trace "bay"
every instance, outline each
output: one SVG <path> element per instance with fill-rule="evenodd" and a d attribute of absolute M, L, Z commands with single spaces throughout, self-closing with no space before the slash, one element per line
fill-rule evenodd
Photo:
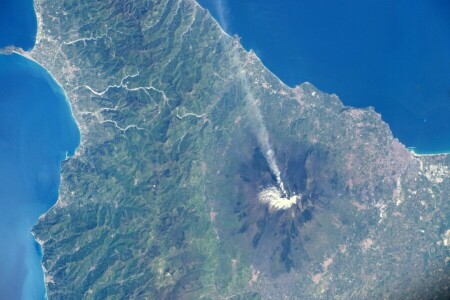
<path fill-rule="evenodd" d="M 48 72 L 36 63 L 18 54 L 0 55 L 0 207 L 0 236 L 3 242 L 0 248 L 0 290 L 4 299 L 43 299 L 45 293 L 40 248 L 35 242 L 30 231 L 41 215 L 51 208 L 57 202 L 60 179 L 61 163 L 68 155 L 73 155 L 80 142 L 80 133 L 64 93 Z"/>
<path fill-rule="evenodd" d="M 0 207 L 0 236 L 2 243 L 0 250 L 0 299 L 46 299 L 41 248 L 30 232 L 37 219 L 57 202 L 60 181 L 61 161 L 69 155 L 73 155 L 80 142 L 80 133 L 63 90 L 46 70 L 34 62 L 18 54 L 0 55 Z M 10 46 L 28 51 L 33 48 L 36 40 L 37 22 L 33 0 L 1 0 L 0 5 L 0 49 Z"/>

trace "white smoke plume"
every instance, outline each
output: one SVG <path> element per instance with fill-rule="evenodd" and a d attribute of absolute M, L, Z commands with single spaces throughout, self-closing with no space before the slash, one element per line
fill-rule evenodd
<path fill-rule="evenodd" d="M 281 191 L 284 197 L 288 195 L 285 189 L 284 183 L 281 177 L 281 172 L 278 166 L 274 151 L 272 146 L 270 142 L 269 135 L 262 116 L 260 110 L 257 106 L 251 105 L 255 102 L 253 94 L 249 87 L 247 78 L 242 79 L 242 85 L 247 96 L 247 103 L 251 110 L 254 122 L 253 125 L 253 129 L 256 135 L 258 143 L 267 162 L 271 171 L 276 178 L 277 184 Z"/>
<path fill-rule="evenodd" d="M 241 68 L 240 72 L 241 78 L 241 86 L 244 92 L 246 104 L 248 109 L 249 115 L 252 119 L 252 128 L 257 138 L 258 143 L 273 175 L 275 176 L 278 186 L 283 196 L 288 196 L 287 192 L 286 192 L 284 183 L 282 179 L 281 174 L 272 145 L 270 142 L 269 134 L 262 115 L 250 85 L 244 68 Z M 240 48 L 236 47 L 233 51 L 233 59 L 236 60 L 237 64 L 241 66 L 243 64 L 239 60 L 238 52 Z"/>
<path fill-rule="evenodd" d="M 227 19 L 228 10 L 227 10 L 223 0 L 214 0 L 215 9 L 217 13 L 218 22 L 224 30 L 224 31 L 228 32 L 229 28 L 228 24 Z"/>
<path fill-rule="evenodd" d="M 252 128 L 257 138 L 257 141 L 260 147 L 272 173 L 275 177 L 279 188 L 284 197 L 288 196 L 281 176 L 281 172 L 278 166 L 273 148 L 270 142 L 269 136 L 263 117 L 259 108 L 255 103 L 256 103 L 254 95 L 248 80 L 245 68 L 243 68 L 243 62 L 240 58 L 240 51 L 244 50 L 235 37 L 234 43 L 235 44 L 230 54 L 235 65 L 240 67 L 238 76 L 241 80 L 241 84 L 245 95 L 245 99 L 247 107 L 254 122 L 252 122 Z M 214 3 L 217 16 L 218 22 L 224 30 L 225 34 L 230 35 L 225 31 L 229 30 L 227 19 L 227 15 L 229 11 L 226 7 L 226 1 L 222 0 L 215 0 Z"/>

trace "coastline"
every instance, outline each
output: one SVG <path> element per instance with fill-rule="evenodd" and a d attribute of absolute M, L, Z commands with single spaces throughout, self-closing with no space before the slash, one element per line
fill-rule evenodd
<path fill-rule="evenodd" d="M 253 55 L 253 57 L 257 59 L 264 68 L 265 71 L 271 73 L 287 90 L 291 91 L 306 83 L 307 84 L 313 84 L 306 81 L 294 87 L 289 86 L 284 82 L 266 66 L 259 56 L 251 49 L 247 50 L 239 41 L 239 46 L 249 55 Z M 393 137 L 394 138 L 398 139 L 401 144 L 406 148 L 408 152 L 412 153 L 414 157 L 426 157 L 433 156 L 450 155 L 450 150 L 442 152 L 430 153 L 420 153 L 416 152 L 415 147 L 407 147 L 398 137 L 394 136 L 389 124 L 387 122 L 383 121 L 385 123 L 389 126 L 389 129 Z M 201 5 L 195 0 L 191 0 L 195 5 L 204 11 L 206 11 L 210 17 L 215 23 L 216 27 L 226 36 L 230 38 L 236 38 L 240 39 L 238 35 L 232 36 L 224 30 L 217 19 L 213 16 L 209 10 Z M 345 105 L 338 95 L 334 93 L 328 93 L 336 95 L 339 100 L 344 107 L 349 108 L 361 109 L 364 110 L 373 109 L 375 113 L 381 116 L 383 115 L 377 112 L 373 106 L 363 107 L 356 107 L 349 105 Z M 39 31 L 39 23 L 38 25 L 38 33 Z"/>
<path fill-rule="evenodd" d="M 59 86 L 62 91 L 65 98 L 66 102 L 69 107 L 72 118 L 76 124 L 80 132 L 80 138 L 78 146 L 73 150 L 73 155 L 69 155 L 69 153 L 66 153 L 66 158 L 59 163 L 61 163 L 65 160 L 71 157 L 76 157 L 78 150 L 83 146 L 83 134 L 80 126 L 77 119 L 75 117 L 71 102 L 68 97 L 66 91 L 58 80 L 54 76 L 54 75 L 41 64 L 36 60 L 32 57 L 32 53 L 35 49 L 37 45 L 41 42 L 42 36 L 42 18 L 38 4 L 39 0 L 33 0 L 33 9 L 36 16 L 37 24 L 36 31 L 36 35 L 35 42 L 33 46 L 29 51 L 25 51 L 19 48 L 12 49 L 12 51 L 29 59 L 34 62 L 45 70 L 52 80 Z M 54 281 L 48 276 L 47 269 L 43 266 L 44 246 L 45 242 L 37 238 L 33 230 L 34 226 L 30 231 L 33 236 L 34 240 L 39 244 L 41 251 L 41 259 L 40 264 L 44 275 L 43 282 L 45 293 L 45 299 L 48 299 L 48 293 L 47 284 Z M 60 182 L 58 188 L 58 196 L 56 202 L 46 211 L 40 215 L 35 224 L 37 224 L 40 220 L 46 216 L 46 214 L 62 203 L 61 196 L 61 186 L 63 183 L 62 169 L 59 174 Z"/>
<path fill-rule="evenodd" d="M 21 48 L 12 46 L 9 46 L 4 48 L 0 49 L 0 56 L 14 56 L 23 60 L 24 61 L 18 63 L 24 63 L 33 68 L 30 72 L 30 75 L 38 78 L 42 77 L 50 86 L 54 93 L 64 97 L 66 102 L 65 104 L 69 110 L 69 116 L 75 123 L 78 128 L 78 124 L 75 119 L 72 108 L 65 91 L 60 84 L 50 72 L 38 62 L 30 56 L 29 52 L 25 51 Z M 61 185 L 58 183 L 58 196 L 55 202 L 45 211 L 38 216 L 30 227 L 26 229 L 33 237 L 33 242 L 37 244 L 35 246 L 40 248 L 40 252 L 39 257 L 40 261 L 36 262 L 41 266 L 43 276 L 42 277 L 43 290 L 45 291 L 44 299 L 47 299 L 47 285 L 48 279 L 46 275 L 46 270 L 43 264 L 43 257 L 44 247 L 43 249 L 44 242 L 36 238 L 35 234 L 33 230 L 35 225 L 52 209 L 60 203 L 60 197 Z M 65 154 L 59 161 L 60 164 L 69 157 L 73 157 L 72 153 L 73 153 L 79 148 L 80 140 L 78 140 L 76 146 L 74 142 L 73 147 L 66 150 Z M 59 182 L 62 182 L 62 175 L 59 171 Z M 24 285 L 24 289 L 27 290 L 27 285 Z M 37 75 L 33 75 L 36 70 Z"/>
<path fill-rule="evenodd" d="M 261 39 L 261 32 L 253 27 L 258 24 L 257 28 L 263 27 L 265 31 L 268 29 L 259 22 L 265 17 L 252 17 L 247 6 L 243 5 L 242 10 L 246 13 L 240 14 L 240 5 L 238 1 L 229 1 L 224 9 L 225 13 L 229 17 L 224 19 L 219 9 L 213 5 L 214 1 L 196 0 L 203 4 L 210 13 L 216 15 L 211 17 L 217 22 L 220 20 L 224 25 L 224 29 L 243 36 L 244 48 L 251 47 L 261 53 L 262 57 L 272 69 L 272 72 L 276 71 L 286 81 L 288 86 L 293 87 L 299 82 L 309 81 L 314 83 L 323 92 L 338 94 L 344 103 L 346 107 L 365 108 L 372 106 L 376 107 L 378 112 L 382 113 L 384 122 L 388 124 L 394 136 L 399 139 L 406 148 L 412 148 L 417 147 L 414 152 L 417 154 L 450 154 L 448 133 L 444 113 L 448 113 L 445 109 L 438 117 L 442 126 L 434 125 L 422 125 L 420 118 L 421 114 L 414 114 L 410 112 L 415 110 L 413 106 L 404 106 L 403 104 L 408 98 L 409 94 L 405 93 L 401 94 L 383 93 L 376 93 L 372 96 L 372 86 L 383 84 L 383 79 L 389 78 L 393 77 L 388 68 L 380 68 L 381 72 L 377 71 L 379 80 L 371 82 L 365 86 L 368 96 L 364 98 L 361 97 L 361 88 L 358 88 L 358 84 L 354 85 L 341 85 L 341 87 L 334 85 L 330 85 L 328 80 L 321 82 L 318 77 L 313 75 L 325 72 L 316 72 L 308 63 L 304 62 L 305 70 L 301 69 L 295 63 L 294 56 L 293 67 L 286 73 L 288 68 L 278 68 L 278 63 L 285 60 L 280 60 L 274 53 L 278 54 L 277 50 L 279 46 L 271 48 L 264 41 L 267 39 Z M 400 125 L 404 119 L 411 123 L 412 114 L 417 122 L 410 128 Z M 402 84 L 409 84 L 405 81 L 403 82 L 397 82 L 393 90 L 410 90 L 408 85 L 403 88 Z M 307 58 L 307 47 L 304 51 L 297 50 L 298 57 L 305 61 L 313 58 Z M 421 82 L 421 91 L 431 90 L 436 90 L 432 84 L 427 86 L 428 82 Z M 364 59 L 369 60 L 377 58 L 377 53 L 368 52 Z M 422 111 L 423 107 L 427 102 L 420 101 L 414 104 L 419 107 L 418 112 Z M 320 5 L 313 5 L 305 4 L 305 9 L 311 9 L 316 8 Z M 271 6 L 267 1 L 262 1 L 261 7 L 267 8 Z M 401 51 L 406 50 L 405 45 L 401 44 L 396 46 Z M 435 132 L 443 138 L 433 138 L 434 131 Z M 343 66 L 337 65 L 342 67 L 328 73 L 337 73 Z M 315 28 L 305 29 L 315 34 Z M 282 46 L 297 45 L 283 42 Z M 302 74 L 304 73 L 308 75 L 295 76 L 292 74 Z M 292 31 L 288 25 L 287 31 L 291 33 Z M 371 68 L 365 67 L 364 69 L 370 72 Z M 252 33 L 255 29 L 256 39 Z M 428 124 L 431 124 L 431 117 L 430 116 Z M 403 23 L 412 20 L 402 20 Z M 413 98 L 417 101 L 422 98 Z M 276 10 L 278 14 L 283 11 Z M 431 15 L 427 14 L 423 16 L 429 17 Z M 248 30 L 245 28 L 251 28 L 254 30 Z M 285 40 L 290 38 L 283 36 Z M 301 79 L 295 82 L 295 78 Z M 392 105 L 386 105 L 386 103 L 392 103 Z M 407 109 L 410 113 L 404 113 Z M 284 20 L 282 25 L 286 26 Z M 380 8 L 376 4 L 374 7 Z M 313 22 L 310 20 L 304 22 Z M 232 26 L 232 30 L 228 29 Z M 359 34 L 358 30 L 355 34 Z M 276 9 L 281 9 L 281 6 Z"/>
<path fill-rule="evenodd" d="M 48 80 L 53 82 L 62 92 L 70 111 L 71 116 L 80 131 L 80 139 L 78 144 L 73 151 L 69 151 L 66 152 L 66 157 L 60 161 L 60 163 L 69 158 L 77 155 L 78 150 L 82 145 L 82 133 L 79 125 L 73 111 L 72 105 L 65 90 L 62 86 L 60 82 L 56 79 L 52 73 L 35 59 L 33 58 L 32 53 L 37 45 L 40 43 L 42 36 L 42 19 L 37 7 L 39 1 L 35 0 L 33 3 L 33 8 L 36 19 L 36 34 L 33 45 L 28 50 L 24 50 L 23 48 L 12 45 L 10 45 L 0 48 L 0 55 L 18 55 L 34 63 L 39 67 L 43 69 L 47 76 L 49 76 Z M 50 282 L 47 275 L 47 271 L 43 264 L 44 247 L 44 242 L 36 237 L 33 229 L 34 225 L 30 228 L 30 232 L 33 237 L 33 239 L 40 249 L 40 264 L 43 274 L 43 283 L 45 294 L 43 299 L 48 299 L 47 283 Z M 58 188 L 58 196 L 56 202 L 46 211 L 39 216 L 35 223 L 36 225 L 40 219 L 44 218 L 46 214 L 61 203 L 60 191 L 62 180 L 62 174 L 61 171 L 59 175 L 60 181 Z M 73 152 L 73 156 L 69 154 Z"/>
<path fill-rule="evenodd" d="M 62 196 L 61 198 L 61 193 L 59 193 L 56 203 L 38 218 L 40 220 L 46 216 L 50 211 L 58 205 L 60 205 L 64 204 L 63 199 L 67 200 L 66 196 L 70 196 L 65 194 L 63 190 Z M 52 281 L 52 279 L 50 275 L 48 275 L 42 263 L 41 264 L 44 274 L 45 288 L 47 292 L 47 284 Z M 404 144 L 400 144 L 404 147 L 410 152 L 412 152 L 414 156 L 430 156 L 446 155 L 450 153 L 431 154 L 427 154 L 423 155 L 419 154 L 415 155 L 415 154 L 414 150 L 411 150 L 407 148 Z M 269 70 L 267 68 L 262 62 L 259 57 L 258 58 L 255 54 L 255 57 L 259 60 L 261 64 L 265 69 L 268 72 L 278 79 L 280 83 L 286 86 L 282 80 L 281 80 Z M 45 241 L 43 240 L 39 240 L 35 238 L 41 247 L 42 251 L 44 251 L 43 246 L 44 248 Z M 226 33 L 217 22 L 214 18 L 213 18 L 216 22 L 218 26 L 219 30 L 220 28 L 223 34 L 224 32 L 228 37 L 233 38 L 233 37 Z M 24 56 L 36 62 L 32 57 L 31 57 L 27 55 L 32 55 L 25 51 Z M 42 53 L 38 52 L 38 56 L 36 57 L 45 57 L 46 52 Z M 62 172 L 60 172 L 61 184 L 60 188 L 61 187 L 63 187 L 63 179 Z M 248 51 L 245 50 L 243 46 L 239 43 L 239 44 L 243 49 L 245 52 L 249 54 L 253 52 L 254 53 L 252 50 Z M 69 103 L 70 106 L 71 102 L 67 96 L 64 89 L 62 89 L 64 92 L 66 99 Z M 59 83 L 53 76 L 54 75 L 49 72 L 48 72 L 57 83 L 61 86 Z M 292 88 L 288 86 L 287 85 L 288 91 L 292 92 L 293 88 Z M 363 110 L 367 110 L 367 108 L 357 108 Z M 47 41 L 49 40 L 45 39 L 44 42 L 44 46 Z M 76 121 L 75 117 L 73 115 L 73 110 L 72 112 L 72 116 L 73 116 L 75 121 Z M 52 39 L 49 43 L 53 43 Z M 51 215 L 56 212 L 52 212 L 54 213 L 49 214 L 49 216 Z M 82 144 L 83 143 L 80 143 L 80 148 Z M 39 56 L 40 53 L 43 56 Z M 54 73 L 60 75 L 59 72 L 58 73 Z M 52 262 L 52 259 L 48 261 Z M 193 2 L 198 4 L 196 1 Z M 351 107 L 349 106 L 344 106 L 347 107 Z M 382 121 L 385 123 L 387 122 Z M 343 103 L 342 104 L 344 107 Z"/>
<path fill-rule="evenodd" d="M 259 56 L 257 56 L 253 49 L 248 49 L 250 50 L 245 49 L 245 48 L 239 40 L 241 38 L 237 35 L 232 36 L 224 30 L 218 21 L 211 13 L 207 8 L 205 8 L 199 4 L 196 0 L 189 0 L 191 1 L 199 8 L 206 12 L 213 21 L 220 32 L 226 36 L 226 37 L 231 38 L 238 39 L 238 44 L 243 50 L 247 55 L 251 55 L 259 61 L 262 66 L 263 66 L 265 71 L 268 72 L 274 76 L 284 88 L 286 88 L 290 90 L 293 90 L 297 87 L 292 87 L 283 82 L 278 76 L 268 69 L 268 67 L 264 64 Z"/>
<path fill-rule="evenodd" d="M 408 151 L 413 154 L 414 157 L 424 157 L 441 156 L 448 156 L 450 155 L 450 151 L 446 152 L 430 153 L 419 153 L 414 150 L 416 148 L 414 147 L 406 147 L 407 151 Z"/>

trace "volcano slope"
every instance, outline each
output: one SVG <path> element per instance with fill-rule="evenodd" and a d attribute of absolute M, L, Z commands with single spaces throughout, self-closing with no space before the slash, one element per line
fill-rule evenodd
<path fill-rule="evenodd" d="M 33 231 L 43 250 L 43 262 L 49 299 L 223 299 L 279 299 L 281 295 L 289 299 L 391 299 L 440 298 L 448 296 L 450 228 L 449 219 L 450 159 L 447 155 L 417 156 L 405 149 L 374 110 L 345 107 L 336 95 L 327 95 L 307 82 L 292 89 L 284 84 L 266 69 L 255 54 L 242 48 L 238 38 L 226 35 L 208 12 L 191 0 L 112 1 L 34 0 L 40 24 L 37 43 L 30 56 L 50 71 L 65 89 L 82 132 L 82 143 L 75 156 L 64 162 L 59 202 L 39 220 Z M 282 181 L 287 195 L 283 198 L 279 188 Z"/>

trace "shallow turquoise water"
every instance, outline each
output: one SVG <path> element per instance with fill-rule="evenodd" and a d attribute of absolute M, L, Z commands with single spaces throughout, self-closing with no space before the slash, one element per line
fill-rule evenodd
<path fill-rule="evenodd" d="M 326 0 L 244 0 L 199 0 L 200 4 L 209 9 L 229 34 L 239 34 L 245 47 L 254 50 L 271 71 L 290 86 L 309 81 L 325 92 L 337 94 L 345 104 L 359 107 L 374 106 L 401 142 L 423 153 L 450 152 L 450 1 L 444 0 L 369 0 L 365 1 L 345 0 L 340 1 Z"/>
<path fill-rule="evenodd" d="M 80 134 L 63 91 L 46 71 L 37 64 L 19 55 L 0 55 L 0 207 L 0 236 L 5 243 L 0 248 L 0 283 L 1 299 L 43 299 L 45 294 L 41 261 L 41 253 L 31 234 L 31 230 L 41 214 L 47 211 L 57 200 L 60 177 L 60 163 L 68 153 L 73 154 L 80 141 Z"/>
<path fill-rule="evenodd" d="M 377 1 L 273 0 L 224 0 L 222 9 L 218 9 L 218 0 L 200 0 L 201 4 L 210 8 L 228 32 L 240 34 L 245 47 L 254 49 L 268 67 L 285 82 L 292 86 L 305 81 L 310 81 L 324 91 L 337 93 L 346 104 L 362 107 L 372 105 L 390 125 L 395 135 L 408 146 L 416 146 L 419 152 L 450 151 L 450 2 L 443 0 L 392 1 L 382 0 Z M 43 68 L 17 55 L 0 56 L 0 203 L 0 236 L 4 242 L 0 248 L 0 290 L 2 299 L 44 299 L 43 275 L 40 266 L 41 254 L 30 233 L 31 228 L 41 214 L 53 205 L 57 198 L 60 175 L 60 161 L 67 152 L 73 152 L 79 143 L 79 132 L 62 91 Z M 0 0 L 0 46 L 13 45 L 26 49 L 33 48 L 36 32 L 36 21 L 31 0 Z"/>

